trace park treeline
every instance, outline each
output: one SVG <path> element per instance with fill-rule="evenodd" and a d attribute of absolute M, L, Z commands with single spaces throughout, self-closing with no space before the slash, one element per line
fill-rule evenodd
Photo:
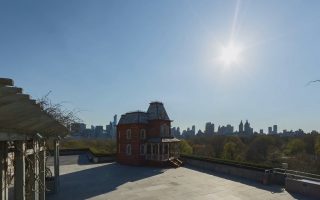
<path fill-rule="evenodd" d="M 278 135 L 263 135 L 241 136 L 225 136 L 221 135 L 193 137 L 182 141 L 180 144 L 181 153 L 198 156 L 202 156 L 233 161 L 244 162 L 274 167 L 281 167 L 281 163 L 288 163 L 288 168 L 292 170 L 304 171 L 305 172 L 320 174 L 320 134 L 306 134 L 299 136 L 294 136 L 286 137 Z"/>
<path fill-rule="evenodd" d="M 266 135 L 236 136 L 225 136 L 221 135 L 207 136 L 199 136 L 183 140 L 180 143 L 180 152 L 185 155 L 189 155 L 212 158 L 221 160 L 265 166 L 276 167 L 281 167 L 281 163 L 288 163 L 288 169 L 320 174 L 320 134 L 304 134 L 306 135 L 294 136 Z M 96 154 L 104 154 L 108 155 L 116 153 L 116 140 L 84 139 L 79 140 L 65 139 L 60 142 L 60 149 L 89 149 Z M 54 148 L 49 145 L 49 150 Z"/>
<path fill-rule="evenodd" d="M 90 149 L 91 152 L 95 154 L 104 155 L 102 154 L 108 155 L 116 153 L 116 142 L 115 140 L 105 139 L 65 139 L 60 141 L 60 149 Z M 48 147 L 50 151 L 54 148 L 53 147 L 52 143 L 48 143 Z"/>

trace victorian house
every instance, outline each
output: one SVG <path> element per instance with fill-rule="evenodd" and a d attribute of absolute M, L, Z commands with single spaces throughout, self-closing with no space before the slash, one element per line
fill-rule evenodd
<path fill-rule="evenodd" d="M 122 164 L 139 165 L 165 165 L 170 164 L 176 167 L 180 166 L 183 163 L 178 159 L 179 155 L 178 139 L 172 136 L 171 131 L 171 122 L 163 105 L 161 102 L 151 102 L 147 111 L 147 112 L 138 111 L 134 112 L 130 112 L 122 115 L 117 126 L 117 161 Z"/>

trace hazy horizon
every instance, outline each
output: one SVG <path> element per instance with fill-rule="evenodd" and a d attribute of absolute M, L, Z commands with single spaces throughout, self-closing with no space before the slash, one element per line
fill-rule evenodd
<path fill-rule="evenodd" d="M 277 123 L 279 132 L 286 129 L 320 130 L 319 116 L 320 110 L 320 83 L 306 85 L 310 80 L 320 79 L 319 37 L 320 33 L 320 1 L 235 1 L 141 1 L 58 1 L 46 2 L 40 1 L 0 2 L 0 76 L 14 79 L 16 86 L 24 88 L 24 92 L 30 94 L 35 98 L 39 98 L 52 91 L 50 97 L 55 103 L 63 102 L 67 108 L 81 110 L 79 117 L 89 125 L 107 125 L 116 113 L 119 117 L 128 111 L 141 110 L 146 111 L 150 102 L 156 100 L 163 102 L 170 118 L 174 121 L 172 125 L 185 129 L 195 124 L 197 129 L 203 129 L 206 122 L 213 122 L 216 126 L 230 124 L 237 130 L 240 120 L 248 120 L 256 132 L 262 128 L 267 133 L 267 127 Z"/>

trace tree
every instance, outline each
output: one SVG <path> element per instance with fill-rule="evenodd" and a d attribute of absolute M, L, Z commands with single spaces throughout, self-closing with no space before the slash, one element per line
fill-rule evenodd
<path fill-rule="evenodd" d="M 288 155 L 297 155 L 299 153 L 304 153 L 305 151 L 306 146 L 304 141 L 300 139 L 296 138 L 291 140 L 290 140 L 286 146 L 285 153 Z"/>
<path fill-rule="evenodd" d="M 237 151 L 237 146 L 234 142 L 230 141 L 230 142 L 225 143 L 223 151 L 223 158 L 231 160 L 235 160 L 235 158 Z"/>
<path fill-rule="evenodd" d="M 64 106 L 60 103 L 53 103 L 49 98 L 51 91 L 50 92 L 46 94 L 46 95 L 39 99 L 37 99 L 37 102 L 43 110 L 46 113 L 51 117 L 64 126 L 68 128 L 70 128 L 72 123 L 74 123 L 81 122 L 80 118 L 77 117 L 77 113 L 80 111 L 73 110 L 69 110 L 63 107 Z"/>
<path fill-rule="evenodd" d="M 246 157 L 248 161 L 261 162 L 266 162 L 268 157 L 269 152 L 270 153 L 269 149 L 274 147 L 274 140 L 272 137 L 264 136 L 257 136 L 250 144 L 247 152 Z"/>
<path fill-rule="evenodd" d="M 222 157 L 226 159 L 233 160 L 243 160 L 243 154 L 245 147 L 245 146 L 242 142 L 239 137 L 232 136 L 227 138 L 223 148 L 223 152 Z"/>
<path fill-rule="evenodd" d="M 182 154 L 192 154 L 193 152 L 193 150 L 189 143 L 185 140 L 181 140 L 179 143 L 179 147 L 181 155 Z"/>
<path fill-rule="evenodd" d="M 315 151 L 316 159 L 318 159 L 320 155 L 320 136 L 317 136 L 315 144 Z"/>

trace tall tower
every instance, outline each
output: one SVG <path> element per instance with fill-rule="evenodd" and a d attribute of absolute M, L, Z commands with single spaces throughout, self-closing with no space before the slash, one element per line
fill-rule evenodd
<path fill-rule="evenodd" d="M 192 128 L 192 134 L 194 137 L 195 133 L 195 125 L 193 125 Z"/>
<path fill-rule="evenodd" d="M 112 133 L 111 134 L 113 138 L 116 138 L 117 130 L 117 115 L 114 115 L 114 119 L 112 124 L 111 131 Z"/>
<path fill-rule="evenodd" d="M 278 134 L 278 130 L 277 132 L 278 126 L 277 125 L 273 125 L 273 134 Z"/>
<path fill-rule="evenodd" d="M 247 119 L 246 122 L 244 126 L 244 131 L 247 135 L 248 134 L 251 132 L 251 128 L 249 123 Z"/>
<path fill-rule="evenodd" d="M 243 128 L 243 124 L 242 119 L 239 125 L 239 133 L 243 133 L 244 132 Z"/>

